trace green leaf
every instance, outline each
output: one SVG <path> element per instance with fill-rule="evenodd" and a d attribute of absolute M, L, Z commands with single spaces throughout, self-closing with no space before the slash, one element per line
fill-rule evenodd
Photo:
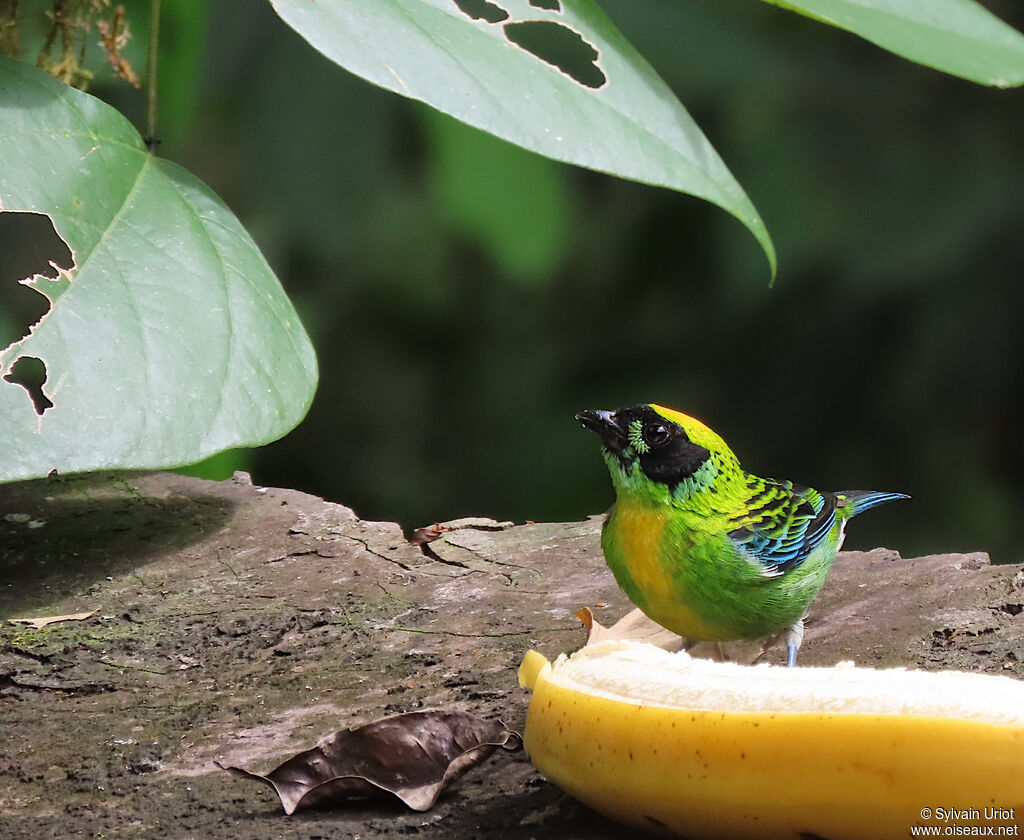
<path fill-rule="evenodd" d="M 973 0 L 799 0 L 764 0 L 770 3 L 852 32 L 903 57 L 936 69 L 980 83 L 1004 88 L 1024 84 L 1024 36 L 1003 22 Z"/>
<path fill-rule="evenodd" d="M 319 51 L 352 72 L 384 88 L 428 104 L 460 120 L 545 156 L 642 182 L 668 187 L 717 203 L 747 226 L 764 249 L 774 276 L 776 252 L 758 212 L 695 123 L 659 76 L 624 38 L 592 0 L 316 0 L 270 0 L 277 13 Z"/>
<path fill-rule="evenodd" d="M 149 155 L 136 131 L 116 111 L 97 100 L 61 84 L 28 65 L 0 58 L 0 210 L 47 214 L 71 250 L 76 265 L 53 280 L 38 275 L 25 283 L 50 299 L 51 307 L 25 338 L 0 352 L 0 423 L 6 437 L 0 452 L 0 480 L 109 468 L 156 468 L 195 462 L 230 447 L 259 445 L 282 436 L 303 418 L 317 382 L 315 354 L 290 302 L 243 226 L 207 187 L 176 165 Z M 36 405 L 54 404 L 39 415 L 26 388 L 7 379 L 22 358 L 24 371 L 42 359 L 46 376 Z"/>

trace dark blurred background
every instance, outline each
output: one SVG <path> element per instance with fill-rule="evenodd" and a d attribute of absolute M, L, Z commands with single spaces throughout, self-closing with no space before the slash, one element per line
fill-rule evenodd
<path fill-rule="evenodd" d="M 322 373 L 318 396 L 306 421 L 286 438 L 257 452 L 236 454 L 213 468 L 245 467 L 259 484 L 292 486 L 349 505 L 362 517 L 398 520 L 406 529 L 469 514 L 521 520 L 577 519 L 607 508 L 612 494 L 594 438 L 572 420 L 576 410 L 657 401 L 698 416 L 722 434 L 751 471 L 830 489 L 858 488 L 908 491 L 914 500 L 874 511 L 853 525 L 847 547 L 892 546 L 907 554 L 983 549 L 1004 563 L 1024 560 L 1018 523 L 1024 502 L 1024 464 L 1018 415 L 1024 394 L 1024 290 L 1024 92 L 990 90 L 905 61 L 856 37 L 753 0 L 603 0 L 609 15 L 677 93 L 758 207 L 779 249 L 779 278 L 770 289 L 767 265 L 753 237 L 725 212 L 691 197 L 561 165 L 529 154 L 357 79 L 318 54 L 262 4 L 181 2 L 166 4 L 161 69 L 161 152 L 205 179 L 240 217 L 279 274 L 318 348 Z M 101 70 L 91 88 L 142 126 L 143 96 Z M 128 55 L 142 72 L 147 4 L 127 3 L 136 39 Z M 1024 30 L 1024 6 L 992 0 L 984 5 Z"/>

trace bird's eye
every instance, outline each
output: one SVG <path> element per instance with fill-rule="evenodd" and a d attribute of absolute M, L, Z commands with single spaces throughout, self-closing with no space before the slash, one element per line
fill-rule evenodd
<path fill-rule="evenodd" d="M 644 440 L 652 448 L 657 447 L 667 442 L 670 437 L 670 431 L 666 425 L 659 423 L 652 423 L 647 425 L 644 431 Z"/>

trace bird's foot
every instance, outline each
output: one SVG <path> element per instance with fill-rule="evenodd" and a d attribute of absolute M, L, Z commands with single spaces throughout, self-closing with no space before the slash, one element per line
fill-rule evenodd
<path fill-rule="evenodd" d="M 706 642 L 710 645 L 713 645 L 714 653 L 713 657 L 709 656 L 706 658 L 711 658 L 715 661 L 723 662 L 727 662 L 731 661 L 724 648 L 722 642 Z M 684 638 L 681 643 L 677 653 L 687 653 L 696 646 L 705 642 L 705 640 Z"/>
<path fill-rule="evenodd" d="M 784 633 L 780 632 L 767 638 L 764 642 L 759 652 L 750 663 L 751 665 L 759 663 L 781 638 Z"/>

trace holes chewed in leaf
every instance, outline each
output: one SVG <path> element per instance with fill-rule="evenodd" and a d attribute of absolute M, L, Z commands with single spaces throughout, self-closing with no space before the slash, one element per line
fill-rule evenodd
<path fill-rule="evenodd" d="M 40 415 L 53 406 L 53 402 L 43 393 L 42 387 L 47 378 L 46 367 L 42 360 L 36 357 L 22 356 L 17 359 L 11 367 L 10 372 L 3 377 L 5 381 L 22 386 L 26 391 L 33 404 L 35 412 Z"/>
<path fill-rule="evenodd" d="M 561 24 L 548 21 L 524 21 L 504 24 L 504 31 L 509 40 L 544 61 L 554 66 L 582 85 L 592 88 L 598 88 L 605 84 L 607 78 L 597 65 L 598 51 L 577 32 Z"/>
<path fill-rule="evenodd" d="M 17 281 L 37 275 L 57 278 L 58 273 L 51 262 L 67 270 L 73 266 L 72 255 L 66 244 L 56 232 L 49 216 L 36 213 L 2 212 L 0 216 L 0 350 L 24 337 L 49 309 L 49 304 L 43 295 L 19 288 Z"/>
<path fill-rule="evenodd" d="M 597 65 L 598 50 L 580 34 L 567 26 L 556 22 L 540 20 L 513 21 L 503 24 L 504 35 L 511 42 L 547 63 L 552 65 L 580 84 L 592 88 L 598 88 L 605 84 L 607 78 Z M 507 20 L 510 16 L 509 12 L 491 0 L 453 0 L 460 11 L 474 20 L 483 20 L 491 24 Z M 527 0 L 533 8 L 557 12 L 562 12 L 560 0 Z"/>
<path fill-rule="evenodd" d="M 465 14 L 475 20 L 482 19 L 489 23 L 496 23 L 505 20 L 509 17 L 509 13 L 500 6 L 488 0 L 455 0 L 456 5 Z"/>
<path fill-rule="evenodd" d="M 0 277 L 14 276 L 17 280 L 37 273 L 57 277 L 57 271 L 51 266 L 51 262 L 70 270 L 73 264 L 72 255 L 66 243 L 57 233 L 49 216 L 39 213 L 5 212 L 0 214 Z"/>

